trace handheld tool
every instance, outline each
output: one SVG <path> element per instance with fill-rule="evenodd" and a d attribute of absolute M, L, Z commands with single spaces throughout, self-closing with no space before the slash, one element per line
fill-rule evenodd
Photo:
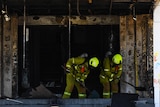
<path fill-rule="evenodd" d="M 146 88 L 144 87 L 137 87 L 130 83 L 121 79 L 120 80 L 120 81 L 129 85 L 135 88 L 135 90 L 140 91 L 146 91 Z"/>

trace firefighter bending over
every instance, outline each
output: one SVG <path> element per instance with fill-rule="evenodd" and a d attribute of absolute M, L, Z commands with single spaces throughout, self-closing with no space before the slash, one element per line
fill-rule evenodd
<path fill-rule="evenodd" d="M 103 69 L 101 70 L 100 77 L 100 81 L 103 86 L 103 98 L 111 98 L 111 95 L 114 93 L 118 93 L 119 89 L 119 85 L 118 85 L 122 72 L 122 56 L 120 54 L 116 54 L 114 55 L 112 56 L 114 57 L 109 57 L 109 56 L 104 58 L 103 63 Z"/>
<path fill-rule="evenodd" d="M 84 57 L 84 55 L 81 56 L 68 59 L 67 63 L 66 64 L 66 85 L 65 90 L 63 94 L 62 98 L 70 98 L 72 91 L 74 87 L 74 85 L 76 86 L 78 93 L 78 98 L 86 98 L 86 90 L 87 88 L 85 86 L 85 80 L 90 72 L 91 67 L 92 68 L 94 68 L 98 67 L 99 63 L 99 61 L 97 57 L 93 57 L 89 59 L 87 58 L 89 57 Z"/>

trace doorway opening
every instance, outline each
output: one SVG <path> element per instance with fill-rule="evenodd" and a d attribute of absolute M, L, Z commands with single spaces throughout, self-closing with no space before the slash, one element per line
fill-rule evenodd
<path fill-rule="evenodd" d="M 19 92 L 19 96 L 27 97 L 27 95 L 25 94 L 28 89 L 35 88 L 41 84 L 43 84 L 47 89 L 55 94 L 63 94 L 63 93 L 65 86 L 65 72 L 63 68 L 60 66 L 65 65 L 65 64 L 69 57 L 69 36 L 68 29 L 67 27 L 59 26 L 46 26 L 42 25 L 44 26 L 26 26 L 29 30 L 29 37 L 25 44 L 25 63 L 26 67 L 24 70 L 23 65 L 24 61 L 23 56 L 24 56 L 23 47 L 24 42 L 23 41 L 23 26 L 19 26 L 18 42 L 18 46 L 19 64 L 18 63 L 19 69 L 18 67 L 19 73 L 19 78 L 18 76 L 19 82 L 18 88 Z M 113 46 L 115 52 L 119 52 L 119 25 L 112 25 L 112 29 L 111 30 L 111 26 L 107 25 L 73 25 L 71 28 L 71 57 L 75 57 L 85 52 L 87 53 L 91 56 L 96 56 L 100 58 L 100 60 L 103 60 L 105 54 L 108 50 L 109 46 L 111 31 L 112 30 L 114 35 Z M 99 82 L 98 73 L 91 73 L 87 79 L 86 84 L 88 88 L 97 90 L 97 92 L 101 94 L 102 92 L 102 88 L 100 83 Z M 76 91 L 74 91 L 72 97 L 76 97 Z"/>

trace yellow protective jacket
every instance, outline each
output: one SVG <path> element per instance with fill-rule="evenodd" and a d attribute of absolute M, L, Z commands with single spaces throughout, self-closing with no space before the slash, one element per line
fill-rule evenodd
<path fill-rule="evenodd" d="M 109 57 L 105 57 L 107 58 L 104 58 L 103 64 L 103 68 L 100 75 L 101 75 L 102 78 L 107 78 L 110 80 L 108 81 L 113 81 L 115 79 L 119 79 L 122 73 L 122 64 L 116 65 L 115 65 Z"/>
<path fill-rule="evenodd" d="M 78 57 L 74 57 L 76 58 L 71 58 L 67 61 L 66 66 L 66 67 L 69 71 L 69 73 L 74 74 L 72 75 L 76 78 L 75 79 L 81 82 L 85 82 L 84 81 L 87 77 L 90 71 L 89 72 L 88 65 L 88 61 L 86 61 L 86 58 Z"/>

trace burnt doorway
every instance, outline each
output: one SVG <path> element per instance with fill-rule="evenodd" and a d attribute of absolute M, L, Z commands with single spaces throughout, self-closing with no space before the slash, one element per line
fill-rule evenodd
<path fill-rule="evenodd" d="M 51 91 L 55 93 L 62 93 L 62 88 L 64 81 L 64 71 L 61 67 L 66 61 L 68 57 L 68 34 L 68 30 L 66 27 L 58 26 L 27 26 L 26 28 L 30 29 L 29 30 L 29 35 L 28 40 L 25 47 L 26 48 L 25 61 L 27 71 L 28 75 L 24 75 L 23 63 L 23 43 L 23 27 L 19 26 L 19 52 L 19 93 L 20 95 L 30 88 L 34 88 L 42 84 Z M 29 87 L 24 87 L 21 82 L 25 82 L 27 81 L 23 78 L 28 78 Z"/>
<path fill-rule="evenodd" d="M 65 64 L 69 56 L 69 36 L 68 27 L 60 26 L 46 26 L 42 25 L 44 26 L 26 26 L 29 30 L 29 39 L 26 44 L 26 62 L 28 73 L 28 81 L 30 86 L 29 88 L 33 88 L 37 87 L 40 83 L 44 84 L 44 86 L 54 93 L 57 94 L 62 94 L 64 90 L 65 86 L 65 74 L 63 68 L 60 66 Z M 118 51 L 119 53 L 119 26 L 117 25 L 112 25 L 112 27 L 109 25 L 72 25 L 71 28 L 71 57 L 74 57 L 79 55 L 84 52 L 86 52 L 91 56 L 96 56 L 100 58 L 102 61 L 105 54 L 109 47 L 109 39 L 111 34 L 111 30 L 112 30 L 114 35 L 113 46 L 117 53 Z M 19 49 L 18 53 L 19 57 L 19 87 L 18 85 L 20 95 L 25 92 L 28 88 L 26 88 L 22 86 L 22 81 L 24 81 L 23 66 L 23 32 L 23 26 L 19 26 L 19 36 L 18 34 L 19 40 L 18 49 Z M 97 90 L 100 94 L 102 92 L 102 88 L 99 82 L 99 76 L 98 72 L 92 72 L 88 77 L 86 82 L 88 88 Z M 77 92 L 73 92 L 73 97 L 75 97 Z"/>

